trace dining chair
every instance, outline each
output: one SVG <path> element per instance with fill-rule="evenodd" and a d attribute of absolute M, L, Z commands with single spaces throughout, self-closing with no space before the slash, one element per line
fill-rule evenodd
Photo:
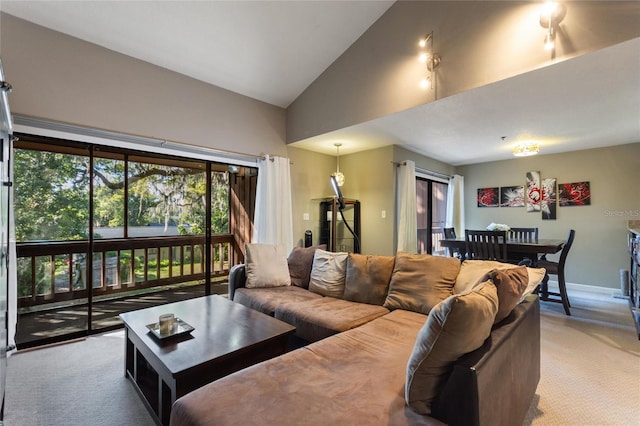
<path fill-rule="evenodd" d="M 519 240 L 521 241 L 538 243 L 538 227 L 524 228 L 520 228 L 510 228 L 508 235 L 509 239 Z M 534 265 L 537 259 L 532 259 L 529 254 L 514 252 L 509 252 L 509 263 L 520 264 L 528 266 Z"/>
<path fill-rule="evenodd" d="M 507 262 L 507 249 L 506 245 L 507 235 L 506 231 L 469 230 L 467 230 L 465 232 L 465 242 L 467 259 L 480 260 L 494 260 Z"/>
<path fill-rule="evenodd" d="M 560 257 L 558 262 L 548 261 L 544 255 L 537 261 L 537 267 L 541 267 L 546 269 L 546 273 L 538 292 L 541 300 L 553 302 L 562 303 L 566 315 L 571 315 L 570 310 L 570 304 L 566 288 L 565 269 L 566 258 L 575 238 L 575 230 L 570 230 L 568 238 L 561 252 Z M 558 276 L 558 292 L 552 292 L 548 291 L 549 274 Z"/>
<path fill-rule="evenodd" d="M 516 239 L 525 241 L 530 242 L 538 242 L 538 227 L 533 227 L 531 228 L 512 228 L 508 231 L 508 235 L 510 239 Z"/>
<path fill-rule="evenodd" d="M 445 239 L 456 239 L 455 227 L 445 227 L 444 229 L 443 227 L 444 235 Z M 451 248 L 448 248 L 449 255 L 452 257 L 456 257 L 460 258 L 461 256 L 458 249 L 449 247 Z"/>

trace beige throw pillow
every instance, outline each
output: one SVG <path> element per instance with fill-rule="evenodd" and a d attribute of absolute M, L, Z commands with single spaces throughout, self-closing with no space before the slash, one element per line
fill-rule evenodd
<path fill-rule="evenodd" d="M 313 264 L 314 254 L 317 248 L 318 249 L 326 250 L 326 244 L 303 248 L 301 247 L 295 247 L 289 255 L 287 259 L 291 284 L 303 288 L 308 289 L 311 271 Z"/>
<path fill-rule="evenodd" d="M 344 297 L 345 300 L 375 305 L 382 305 L 386 298 L 393 269 L 395 260 L 395 256 L 369 255 L 350 253 L 347 260 L 347 264 Z"/>
<path fill-rule="evenodd" d="M 489 336 L 498 308 L 498 299 L 496 287 L 488 280 L 469 293 L 451 296 L 432 309 L 425 324 L 419 332 L 407 366 L 407 376 L 405 386 L 405 399 L 407 404 L 418 413 L 431 414 L 431 403 L 441 390 L 452 368 L 454 362 L 463 355 L 480 347 Z"/>
<path fill-rule="evenodd" d="M 402 309 L 427 314 L 434 306 L 451 295 L 454 284 L 460 268 L 460 260 L 450 257 L 433 256 L 426 254 L 411 254 L 400 252 L 396 256 L 395 264 L 388 293 L 383 306 L 391 310 Z"/>
<path fill-rule="evenodd" d="M 343 298 L 345 284 L 346 266 L 348 253 L 336 253 L 318 249 L 315 251 L 309 286 L 309 290 L 318 294 L 339 298 Z"/>
<path fill-rule="evenodd" d="M 250 243 L 245 245 L 246 257 L 245 261 L 246 265 L 246 288 L 257 288 L 287 286 L 291 284 L 290 279 L 286 253 L 283 247 L 279 245 Z"/>
<path fill-rule="evenodd" d="M 485 280 L 486 274 L 495 269 L 511 269 L 521 267 L 517 265 L 488 260 L 465 260 L 462 264 L 458 275 L 456 279 L 453 291 L 454 294 L 461 294 L 472 289 L 477 285 Z M 527 287 L 523 294 L 523 298 L 529 294 L 531 294 L 544 277 L 546 272 L 544 268 L 536 268 L 526 267 L 528 275 L 528 282 Z"/>

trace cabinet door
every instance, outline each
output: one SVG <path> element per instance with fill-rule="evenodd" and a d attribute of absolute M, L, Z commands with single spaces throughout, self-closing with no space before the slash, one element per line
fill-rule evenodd
<path fill-rule="evenodd" d="M 336 200 L 325 200 L 320 203 L 320 244 L 326 244 L 329 251 L 338 252 L 345 252 L 360 253 L 360 247 L 359 240 L 354 239 L 354 233 L 359 239 L 360 235 L 360 203 L 356 200 L 349 200 L 345 199 L 345 208 L 341 213 Z"/>
<path fill-rule="evenodd" d="M 339 252 L 356 252 L 356 246 L 354 237 L 347 227 L 347 223 L 355 233 L 355 204 L 347 204 L 341 215 L 339 211 L 338 211 L 335 217 L 335 225 L 333 229 L 335 233 L 334 241 L 335 241 L 334 251 Z"/>

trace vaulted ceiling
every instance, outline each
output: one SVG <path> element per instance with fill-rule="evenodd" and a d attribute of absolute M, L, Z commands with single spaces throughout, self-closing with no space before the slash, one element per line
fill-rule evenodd
<path fill-rule="evenodd" d="M 247 96 L 285 108 L 389 8 L 394 1 L 9 1 L 1 0 L 0 8 L 3 12 Z M 399 113 L 295 143 L 298 147 L 335 155 L 334 142 L 349 141 L 340 152 L 346 154 L 385 145 L 395 144 L 453 165 L 511 158 L 510 142 L 525 129 L 540 139 L 544 153 L 562 152 L 640 141 L 640 38 Z M 523 123 L 522 110 L 527 110 L 527 121 Z"/>

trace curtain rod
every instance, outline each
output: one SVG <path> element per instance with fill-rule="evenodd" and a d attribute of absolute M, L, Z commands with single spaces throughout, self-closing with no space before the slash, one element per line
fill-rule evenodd
<path fill-rule="evenodd" d="M 444 179 L 449 179 L 453 176 L 442 173 L 429 170 L 417 167 L 415 167 L 416 172 L 426 174 Z M 398 167 L 401 166 L 406 165 L 406 161 L 401 163 L 400 163 L 392 161 L 390 162 Z"/>
<path fill-rule="evenodd" d="M 16 114 L 13 115 L 14 124 L 58 132 L 74 134 L 93 138 L 113 140 L 161 148 L 167 148 L 194 154 L 220 157 L 224 159 L 254 162 L 265 157 L 262 155 L 254 155 L 197 146 L 187 144 L 180 142 L 163 139 L 134 135 L 71 124 Z"/>

